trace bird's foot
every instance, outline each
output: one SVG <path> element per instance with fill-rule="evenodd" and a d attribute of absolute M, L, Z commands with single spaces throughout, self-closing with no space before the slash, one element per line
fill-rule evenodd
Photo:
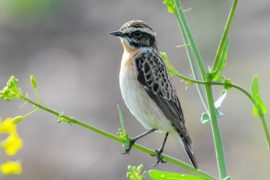
<path fill-rule="evenodd" d="M 157 158 L 157 159 L 156 163 L 152 165 L 153 167 L 158 165 L 160 163 L 167 163 L 167 161 L 163 159 L 162 152 L 163 154 L 163 149 L 158 149 L 160 150 L 155 150 L 156 154 L 154 155 L 150 155 L 152 156 L 156 156 Z"/>
<path fill-rule="evenodd" d="M 129 154 L 130 150 L 131 150 L 133 145 L 135 144 L 136 140 L 131 138 L 130 140 L 129 138 L 129 144 L 127 148 L 126 147 L 125 152 L 121 153 L 124 154 Z"/>

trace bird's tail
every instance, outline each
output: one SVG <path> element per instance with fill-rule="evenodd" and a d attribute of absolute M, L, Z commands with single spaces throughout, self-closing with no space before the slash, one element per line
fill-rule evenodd
<path fill-rule="evenodd" d="M 198 169 L 198 167 L 196 159 L 194 154 L 193 153 L 191 146 L 191 142 L 189 141 L 184 137 L 179 137 L 179 139 L 182 143 L 189 158 L 195 169 Z"/>

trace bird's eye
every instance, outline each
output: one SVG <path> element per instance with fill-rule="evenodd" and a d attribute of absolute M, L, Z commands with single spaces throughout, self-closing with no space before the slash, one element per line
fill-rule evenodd
<path fill-rule="evenodd" d="M 142 32 L 140 31 L 135 31 L 131 34 L 137 38 L 140 38 L 142 36 Z"/>

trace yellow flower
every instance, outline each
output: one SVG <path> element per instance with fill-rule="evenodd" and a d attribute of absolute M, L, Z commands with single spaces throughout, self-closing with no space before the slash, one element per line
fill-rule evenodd
<path fill-rule="evenodd" d="M 8 161 L 6 162 L 0 166 L 0 170 L 3 174 L 8 175 L 17 175 L 22 173 L 22 167 L 20 162 L 14 161 Z"/>
<path fill-rule="evenodd" d="M 16 132 L 16 126 L 13 122 L 12 118 L 8 118 L 3 121 L 0 119 L 0 133 L 11 133 Z"/>
<path fill-rule="evenodd" d="M 3 121 L 2 121 L 0 117 L 0 136 L 2 132 L 3 133 L 8 134 L 8 135 L 4 140 L 0 142 L 0 148 L 3 148 L 7 155 L 12 156 L 16 154 L 18 150 L 22 148 L 23 144 L 23 143 L 22 139 L 19 136 L 16 129 L 16 122 L 19 122 L 22 118 L 23 120 L 22 116 L 18 116 L 14 118 L 8 118 Z M 0 174 L 11 175 L 17 175 L 22 173 L 22 167 L 19 161 L 8 161 L 0 165 Z"/>
<path fill-rule="evenodd" d="M 1 148 L 2 146 L 6 153 L 6 154 L 10 156 L 15 155 L 19 149 L 21 149 L 23 145 L 23 141 L 22 140 L 16 132 L 11 133 L 1 144 Z"/>

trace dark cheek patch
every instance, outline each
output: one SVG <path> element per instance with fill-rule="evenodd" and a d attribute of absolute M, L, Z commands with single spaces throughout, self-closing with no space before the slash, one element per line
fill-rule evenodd
<path fill-rule="evenodd" d="M 131 46 L 132 45 L 134 47 L 149 47 L 154 46 L 154 37 L 150 36 L 152 35 L 146 34 L 144 33 L 141 37 L 137 38 L 136 37 L 132 37 L 130 33 L 128 36 L 129 36 L 129 41 Z"/>
<path fill-rule="evenodd" d="M 150 46 L 149 39 L 147 38 L 143 38 L 141 41 L 141 43 L 145 45 L 146 46 Z"/>

